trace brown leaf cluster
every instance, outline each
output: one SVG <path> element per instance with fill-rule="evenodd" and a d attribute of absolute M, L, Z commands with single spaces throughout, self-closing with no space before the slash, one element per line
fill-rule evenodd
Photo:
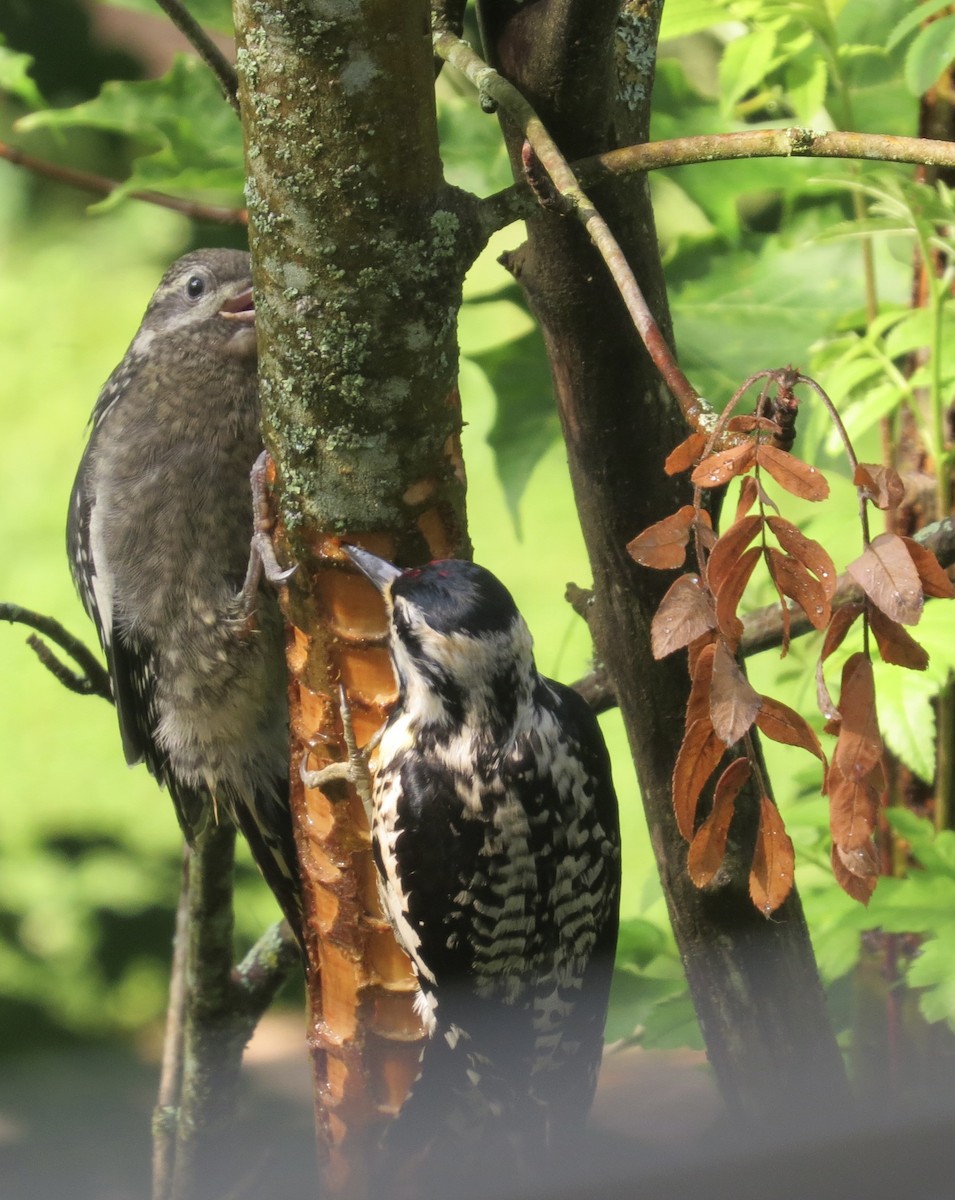
<path fill-rule="evenodd" d="M 829 796 L 833 876 L 848 894 L 867 904 L 877 882 L 879 859 L 874 838 L 885 781 L 872 668 L 868 653 L 853 652 L 843 662 L 838 700 L 831 696 L 823 668 L 860 617 L 886 663 L 924 671 L 929 656 L 905 628 L 918 622 L 926 596 L 953 597 L 955 589 L 933 555 L 914 541 L 887 532 L 873 538 L 846 571 L 865 593 L 865 601 L 833 607 L 838 575 L 828 551 L 784 517 L 762 487 L 762 471 L 793 496 L 820 503 L 829 496 L 828 484 L 819 471 L 780 447 L 780 427 L 766 417 L 752 415 L 729 418 L 723 431 L 739 440 L 714 453 L 712 438 L 693 432 L 666 460 L 667 473 L 690 470 L 696 499 L 635 537 L 626 548 L 638 564 L 661 569 L 684 568 L 692 539 L 699 572 L 681 574 L 666 593 L 652 622 L 652 650 L 656 659 L 687 647 L 692 680 L 684 735 L 672 779 L 674 812 L 680 833 L 689 844 L 687 871 L 698 888 L 719 882 L 737 802 L 758 803 L 758 829 L 748 888 L 755 907 L 768 916 L 782 904 L 793 885 L 793 846 L 764 784 L 749 736 L 754 726 L 767 738 L 808 751 L 822 763 L 824 792 Z M 788 652 L 792 604 L 825 636 L 817 668 L 818 703 L 836 742 L 830 765 L 814 731 L 800 714 L 774 698 L 756 693 L 737 659 L 744 630 L 740 609 L 749 580 L 761 562 L 781 600 L 782 654 Z M 895 470 L 861 463 L 854 473 L 860 496 L 882 509 L 899 504 L 904 488 Z M 741 490 L 732 523 L 718 537 L 700 501 L 701 489 L 720 487 L 738 476 Z M 701 803 L 709 785 L 713 793 L 708 807 Z M 726 764 L 727 750 L 738 751 Z"/>

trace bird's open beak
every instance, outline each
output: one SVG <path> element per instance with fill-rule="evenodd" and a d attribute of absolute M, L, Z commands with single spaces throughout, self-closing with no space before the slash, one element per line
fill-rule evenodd
<path fill-rule="evenodd" d="M 248 324 L 255 324 L 255 312 L 252 288 L 250 284 L 240 292 L 226 300 L 219 311 L 219 315 L 228 319 Z"/>
<path fill-rule="evenodd" d="M 382 594 L 386 594 L 390 584 L 404 572 L 386 560 L 360 547 L 344 544 L 341 547 L 353 562 L 378 589 Z"/>

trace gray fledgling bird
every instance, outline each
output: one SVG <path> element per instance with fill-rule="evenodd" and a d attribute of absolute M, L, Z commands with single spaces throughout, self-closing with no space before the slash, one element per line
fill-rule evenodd
<path fill-rule="evenodd" d="M 199 250 L 176 261 L 162 278 L 128 351 L 103 388 L 91 417 L 92 430 L 71 495 L 67 537 L 71 571 L 106 656 L 127 763 L 142 762 L 170 792 L 182 830 L 190 843 L 208 820 L 231 817 L 248 839 L 254 857 L 301 941 L 297 867 L 288 804 L 288 722 L 281 618 L 274 590 L 262 577 L 278 571 L 267 539 L 258 528 L 249 471 L 263 450 L 259 426 L 255 319 L 248 254 L 232 250 Z"/>

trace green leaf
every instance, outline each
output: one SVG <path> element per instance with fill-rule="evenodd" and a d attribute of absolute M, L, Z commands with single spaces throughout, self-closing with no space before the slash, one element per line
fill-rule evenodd
<path fill-rule="evenodd" d="M 507 152 L 497 120 L 482 111 L 472 97 L 449 95 L 440 90 L 437 108 L 440 146 L 447 182 L 482 197 L 513 184 Z"/>
<path fill-rule="evenodd" d="M 0 39 L 0 90 L 10 93 L 32 108 L 42 108 L 45 102 L 30 73 L 34 60 L 33 56 L 13 51 L 4 45 Z"/>
<path fill-rule="evenodd" d="M 191 16 L 203 26 L 226 33 L 232 32 L 233 26 L 231 0 L 187 0 L 186 6 Z M 151 16 L 158 16 L 156 0 L 100 0 L 100 2 L 112 7 L 147 13 Z"/>
<path fill-rule="evenodd" d="M 661 42 L 679 37 L 684 37 L 708 28 L 726 19 L 720 0 L 668 0 L 664 7 L 659 36 Z"/>
<path fill-rule="evenodd" d="M 147 152 L 136 157 L 131 175 L 116 192 L 98 207 L 111 207 L 131 191 L 144 189 L 193 191 L 215 189 L 240 197 L 244 178 L 241 126 L 231 108 L 226 104 L 211 73 L 200 61 L 179 55 L 167 74 L 158 80 L 106 83 L 97 98 L 71 108 L 44 110 L 24 117 L 16 124 L 21 129 L 89 127 L 124 134 L 147 146 Z"/>
<path fill-rule="evenodd" d="M 524 306 L 507 299 L 497 299 L 484 301 L 465 303 L 460 310 L 458 332 L 459 342 L 462 354 L 472 359 L 496 348 L 525 337 L 536 325 Z"/>
<path fill-rule="evenodd" d="M 920 2 L 899 21 L 890 32 L 886 42 L 886 48 L 891 50 L 911 33 L 919 28 L 931 17 L 935 14 L 950 7 L 950 0 L 920 0 Z"/>
<path fill-rule="evenodd" d="M 955 15 L 949 15 L 932 22 L 920 31 L 905 57 L 905 83 L 914 96 L 921 96 L 936 83 L 955 58 Z"/>
<path fill-rule="evenodd" d="M 763 26 L 730 42 L 725 51 L 719 69 L 722 104 L 725 112 L 731 111 L 739 100 L 752 90 L 758 87 L 774 67 L 777 42 L 776 30 Z"/>
<path fill-rule="evenodd" d="M 797 119 L 804 124 L 808 124 L 819 115 L 825 104 L 829 75 L 826 62 L 813 48 L 792 58 L 786 65 L 784 72 L 784 84 L 787 95 L 795 111 Z"/>
<path fill-rule="evenodd" d="M 883 736 L 890 750 L 922 780 L 931 784 L 935 771 L 935 722 L 932 703 L 938 692 L 938 686 L 934 681 L 914 672 L 887 665 L 878 660 L 873 666 L 880 724 Z"/>
<path fill-rule="evenodd" d="M 666 933 L 657 925 L 642 918 L 631 918 L 620 923 L 616 954 L 617 964 L 644 968 L 657 957 L 667 951 L 669 943 Z"/>
<path fill-rule="evenodd" d="M 560 434 L 559 421 L 555 410 L 549 365 L 540 333 L 535 329 L 518 339 L 478 354 L 471 360 L 483 373 L 496 397 L 496 418 L 488 439 L 495 456 L 495 464 L 515 526 L 520 530 L 519 513 L 520 499 L 536 464 Z"/>

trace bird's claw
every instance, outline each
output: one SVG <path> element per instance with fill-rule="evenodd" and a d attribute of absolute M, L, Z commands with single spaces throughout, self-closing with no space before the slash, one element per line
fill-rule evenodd
<path fill-rule="evenodd" d="M 344 782 L 353 785 L 360 798 L 370 825 L 373 810 L 371 773 L 369 767 L 370 755 L 378 745 L 382 731 L 378 731 L 365 747 L 359 749 L 355 736 L 350 707 L 345 688 L 339 684 L 339 705 L 342 721 L 343 735 L 347 756 L 344 760 L 330 763 L 318 770 L 309 770 L 306 765 L 309 751 L 302 758 L 299 769 L 300 777 L 307 788 L 322 788 L 329 783 Z"/>

